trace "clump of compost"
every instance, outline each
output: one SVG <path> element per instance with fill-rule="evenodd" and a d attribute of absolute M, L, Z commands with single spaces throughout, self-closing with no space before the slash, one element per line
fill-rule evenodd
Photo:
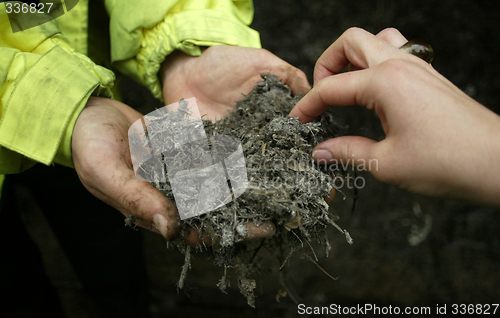
<path fill-rule="evenodd" d="M 224 275 L 217 286 L 224 292 L 228 286 L 227 269 L 232 267 L 237 274 L 240 291 L 247 299 L 249 305 L 254 306 L 254 289 L 257 285 L 250 275 L 258 270 L 262 260 L 259 251 L 266 250 L 277 257 L 283 267 L 293 253 L 301 249 L 309 249 L 311 240 L 319 242 L 328 252 L 331 248 L 325 230 L 330 226 L 335 226 L 352 243 L 349 234 L 335 223 L 338 217 L 330 213 L 324 197 L 330 194 L 335 187 L 335 181 L 342 177 L 342 172 L 323 165 L 318 165 L 312 161 L 311 151 L 317 143 L 339 135 L 339 126 L 335 124 L 332 112 L 327 112 L 311 123 L 303 123 L 287 115 L 302 96 L 292 96 L 290 88 L 270 74 L 265 74 L 262 81 L 257 83 L 252 92 L 237 103 L 234 110 L 217 122 L 203 120 L 206 136 L 228 135 L 237 137 L 240 141 L 245 160 L 248 181 L 246 190 L 228 203 L 210 212 L 184 220 L 180 237 L 171 242 L 186 256 L 178 286 L 182 288 L 189 268 L 192 250 L 181 238 L 195 228 L 201 235 L 210 237 L 211 246 L 198 245 L 195 250 L 209 249 L 216 264 L 225 268 Z M 277 230 L 273 236 L 265 239 L 244 241 L 248 231 L 245 224 L 252 223 L 257 226 L 266 226 L 271 222 Z M 151 182 L 155 187 L 161 191 L 175 204 L 175 200 L 167 172 L 167 182 Z M 163 135 L 173 134 L 171 125 L 165 125 Z M 183 116 L 186 111 L 181 102 L 176 116 Z M 175 160 L 192 160 L 193 150 L 189 158 L 183 158 L 181 153 L 177 153 Z M 213 152 L 215 140 L 210 145 Z"/>

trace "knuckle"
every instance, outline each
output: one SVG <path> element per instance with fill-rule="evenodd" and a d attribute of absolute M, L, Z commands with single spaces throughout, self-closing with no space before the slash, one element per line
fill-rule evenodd
<path fill-rule="evenodd" d="M 296 68 L 296 76 L 304 79 L 307 79 L 307 74 L 306 76 L 305 72 L 298 68 Z"/>
<path fill-rule="evenodd" d="M 167 228 L 167 234 L 169 239 L 173 239 L 179 236 L 179 235 L 181 231 L 181 223 L 179 218 L 170 216 L 167 220 L 168 223 Z"/>
<path fill-rule="evenodd" d="M 320 103 L 324 104 L 328 104 L 327 98 L 325 94 L 326 94 L 328 89 L 328 85 L 325 85 L 325 80 L 323 79 L 319 81 L 318 81 L 314 87 L 315 88 L 313 88 L 316 93 Z"/>
<path fill-rule="evenodd" d="M 351 27 L 345 31 L 344 34 L 347 37 L 355 37 L 361 33 L 364 33 L 368 31 L 366 31 L 361 28 L 357 27 Z"/>
<path fill-rule="evenodd" d="M 390 28 L 386 28 L 380 32 L 383 34 L 387 36 L 393 37 L 397 37 L 402 36 L 401 32 L 397 29 L 393 27 L 388 27 Z"/>
<path fill-rule="evenodd" d="M 117 197 L 116 201 L 118 202 L 127 210 L 133 215 L 138 217 L 142 217 L 138 212 L 140 204 L 141 199 L 140 195 L 138 196 L 132 196 L 128 193 L 124 191 L 120 191 L 117 195 Z"/>
<path fill-rule="evenodd" d="M 320 94 L 324 91 L 325 87 L 325 78 L 320 80 L 314 85 L 314 89 Z M 326 87 L 327 89 L 327 86 Z"/>
<path fill-rule="evenodd" d="M 318 72 L 322 71 L 324 67 L 322 58 L 319 58 L 316 62 L 314 68 L 314 77 L 315 79 L 318 75 Z"/>
<path fill-rule="evenodd" d="M 281 64 L 278 68 L 282 71 L 284 75 L 289 75 L 294 73 L 294 69 L 291 65 L 285 64 Z"/>
<path fill-rule="evenodd" d="M 340 146 L 340 151 L 338 152 L 340 155 L 340 159 L 342 160 L 346 160 L 350 158 L 351 154 L 351 149 L 352 151 L 350 144 L 346 143 Z"/>
<path fill-rule="evenodd" d="M 417 78 L 423 77 L 426 72 L 431 71 L 432 73 L 432 68 L 429 64 L 417 57 L 413 56 L 408 56 L 403 59 L 392 59 L 385 61 L 380 64 L 380 75 L 383 77 L 381 78 L 389 81 L 393 83 L 397 83 L 398 86 L 410 83 L 414 83 Z"/>
<path fill-rule="evenodd" d="M 253 223 L 248 223 L 244 226 L 246 227 L 245 240 L 250 240 L 258 238 L 265 238 L 273 236 L 276 232 L 276 228 L 274 224 L 270 222 L 264 222 L 258 226 L 251 224 Z"/>
<path fill-rule="evenodd" d="M 258 53 L 259 54 L 264 57 L 268 57 L 269 59 L 269 55 L 274 55 L 273 53 L 268 50 L 264 48 L 258 48 L 260 49 L 256 49 Z"/>

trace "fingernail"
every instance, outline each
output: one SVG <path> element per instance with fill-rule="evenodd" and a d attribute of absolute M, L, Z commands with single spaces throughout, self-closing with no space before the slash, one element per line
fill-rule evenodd
<path fill-rule="evenodd" d="M 153 222 L 156 227 L 164 237 L 166 240 L 167 238 L 167 229 L 168 223 L 164 216 L 160 214 L 155 214 L 153 218 Z"/>
<path fill-rule="evenodd" d="M 312 156 L 316 161 L 324 160 L 325 161 L 328 163 L 332 160 L 333 160 L 333 156 L 332 155 L 328 150 L 321 149 L 313 151 Z"/>

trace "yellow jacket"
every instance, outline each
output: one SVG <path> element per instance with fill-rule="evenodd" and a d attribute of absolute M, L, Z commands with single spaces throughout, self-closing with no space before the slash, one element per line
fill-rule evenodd
<path fill-rule="evenodd" d="M 202 54 L 199 47 L 223 44 L 252 47 L 260 47 L 259 34 L 248 27 L 253 17 L 253 5 L 251 0 L 91 0 L 67 1 L 62 6 L 65 13 L 54 20 L 26 30 L 13 33 L 10 22 L 22 25 L 22 21 L 9 21 L 7 13 L 7 3 L 14 4 L 19 1 L 0 2 L 0 188 L 5 174 L 19 173 L 39 162 L 47 165 L 56 163 L 72 167 L 71 146 L 71 137 L 76 120 L 91 95 L 111 97 L 115 75 L 108 69 L 113 67 L 147 86 L 157 98 L 161 98 L 162 89 L 157 75 L 160 65 L 167 55 L 176 49 L 194 56 Z"/>

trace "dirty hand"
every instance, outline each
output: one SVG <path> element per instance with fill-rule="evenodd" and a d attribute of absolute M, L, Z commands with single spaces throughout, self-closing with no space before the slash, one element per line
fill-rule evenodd
<path fill-rule="evenodd" d="M 267 50 L 223 45 L 206 48 L 200 57 L 193 57 L 177 51 L 167 57 L 160 71 L 160 75 L 163 85 L 163 96 L 166 105 L 177 102 L 182 98 L 196 97 L 201 116 L 206 115 L 205 119 L 216 120 L 226 115 L 228 111 L 234 108 L 236 101 L 242 99 L 244 94 L 250 93 L 257 82 L 262 81 L 261 74 L 272 73 L 289 86 L 294 95 L 305 94 L 311 89 L 310 85 L 304 72 L 279 58 Z M 336 190 L 334 188 L 331 194 L 325 197 L 325 201 L 329 204 L 335 199 Z"/>
<path fill-rule="evenodd" d="M 500 160 L 500 117 L 469 97 L 425 62 L 418 58 L 397 49 L 407 41 L 396 29 L 386 29 L 375 36 L 361 29 L 353 28 L 348 30 L 324 52 L 316 64 L 314 76 L 314 87 L 296 106 L 289 115 L 306 122 L 311 121 L 331 106 L 361 105 L 375 111 L 379 117 L 386 135 L 385 139 L 379 142 L 359 136 L 348 136 L 331 139 L 316 146 L 313 151 L 314 159 L 332 162 L 353 162 L 356 166 L 372 164 L 370 172 L 378 179 L 416 193 L 432 196 L 460 199 L 500 207 Z M 362 70 L 339 74 L 350 63 Z"/>
<path fill-rule="evenodd" d="M 78 119 L 74 128 L 72 140 L 72 152 L 75 169 L 83 185 L 96 197 L 120 211 L 125 216 L 133 215 L 141 220 L 138 226 L 158 232 L 168 239 L 174 236 L 180 225 L 180 220 L 174 205 L 160 192 L 148 183 L 140 180 L 136 177 L 132 168 L 128 139 L 128 130 L 131 124 L 143 116 L 139 112 L 120 102 L 107 98 L 91 97 Z"/>
<path fill-rule="evenodd" d="M 177 51 L 168 56 L 160 71 L 160 75 L 163 85 L 163 96 L 166 105 L 177 102 L 182 98 L 196 97 L 201 116 L 207 114 L 205 118 L 213 120 L 218 119 L 226 115 L 228 110 L 233 109 L 237 100 L 243 99 L 243 94 L 248 94 L 253 88 L 256 82 L 263 81 L 260 75 L 270 72 L 275 74 L 289 86 L 294 94 L 307 93 L 311 87 L 304 73 L 265 49 L 248 48 L 224 45 L 217 45 L 204 50 L 201 56 L 193 57 Z"/>
<path fill-rule="evenodd" d="M 243 98 L 243 94 L 251 92 L 256 82 L 262 81 L 261 74 L 272 72 L 290 86 L 293 94 L 306 93 L 311 88 L 303 72 L 264 49 L 247 48 L 223 45 L 206 48 L 200 57 L 193 57 L 177 51 L 168 56 L 161 68 L 160 75 L 163 85 L 163 96 L 166 105 L 177 102 L 182 98 L 195 97 L 201 114 L 205 119 L 217 120 L 226 115 L 228 111 L 234 108 L 236 101 Z M 272 236 L 275 232 L 275 226 L 269 222 L 257 227 L 248 222 L 248 239 Z M 198 234 L 193 230 L 193 235 Z M 207 237 L 204 242 L 209 242 Z"/>
<path fill-rule="evenodd" d="M 135 176 L 130 155 L 128 139 L 128 130 L 131 124 L 143 116 L 139 112 L 120 102 L 106 98 L 91 97 L 78 119 L 73 132 L 72 143 L 72 153 L 75 169 L 83 185 L 96 197 L 120 211 L 125 216 L 132 215 L 141 220 L 137 225 L 161 234 L 167 239 L 173 238 L 177 233 L 180 227 L 180 219 L 176 208 L 162 193 L 145 181 L 141 181 Z M 274 225 L 264 224 L 258 227 L 248 223 L 248 235 L 245 239 L 252 239 L 273 235 L 275 230 Z M 184 238 L 188 244 L 194 246 L 199 241 L 199 234 L 194 230 Z M 209 240 L 203 237 L 204 244 L 210 244 Z"/>

